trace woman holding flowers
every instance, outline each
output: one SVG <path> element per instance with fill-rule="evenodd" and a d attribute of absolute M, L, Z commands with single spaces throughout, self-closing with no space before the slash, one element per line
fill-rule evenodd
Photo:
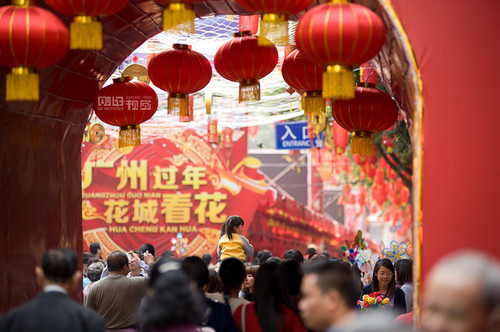
<path fill-rule="evenodd" d="M 396 287 L 394 266 L 390 260 L 386 258 L 377 261 L 374 268 L 372 283 L 364 287 L 360 298 L 358 302 L 362 309 L 375 308 L 383 308 L 394 312 L 394 314 L 398 315 L 406 312 L 405 296 L 403 291 L 399 288 Z"/>

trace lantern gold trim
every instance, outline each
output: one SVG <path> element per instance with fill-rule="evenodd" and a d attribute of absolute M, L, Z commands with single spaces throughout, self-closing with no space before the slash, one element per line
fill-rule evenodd
<path fill-rule="evenodd" d="M 118 144 L 118 148 L 137 146 L 141 144 L 140 135 L 140 126 L 138 125 L 125 125 L 127 126 L 122 126 L 120 127 Z"/>
<path fill-rule="evenodd" d="M 258 79 L 251 79 L 247 80 L 242 80 L 240 81 L 239 92 L 239 101 L 240 103 L 246 101 L 259 101 L 261 96 L 260 89 L 260 83 Z"/>
<path fill-rule="evenodd" d="M 102 49 L 103 41 L 102 30 L 102 26 L 96 17 L 82 15 L 74 17 L 70 25 L 70 49 L 94 50 L 98 50 Z"/>
<path fill-rule="evenodd" d="M 188 94 L 178 93 L 169 93 L 168 100 L 168 104 L 167 111 L 169 115 L 189 116 L 189 96 Z"/>
<path fill-rule="evenodd" d="M 280 14 L 268 13 L 264 13 L 262 17 L 260 24 L 260 33 L 258 37 L 258 46 L 272 46 L 273 44 L 281 46 L 289 46 L 288 25 L 288 21 L 286 15 Z"/>
<path fill-rule="evenodd" d="M 351 147 L 353 155 L 370 156 L 374 155 L 374 148 L 373 133 L 364 131 L 355 131 L 352 137 L 352 142 Z"/>
<path fill-rule="evenodd" d="M 328 65 L 323 73 L 323 98 L 333 98 L 345 100 L 354 98 L 354 76 L 353 72 L 349 66 L 337 64 L 332 65 Z"/>
<path fill-rule="evenodd" d="M 195 18 L 195 13 L 192 5 L 183 3 L 169 3 L 163 13 L 163 31 L 177 32 L 194 33 L 195 31 L 195 26 L 194 22 Z"/>
<path fill-rule="evenodd" d="M 26 67 L 15 67 L 11 69 L 11 73 L 7 74 L 6 81 L 6 101 L 39 101 L 39 78 L 38 74 L 33 72 L 30 68 Z"/>
<path fill-rule="evenodd" d="M 322 95 L 322 91 L 309 91 L 304 93 L 304 97 L 302 101 L 303 110 L 305 114 L 325 114 L 326 110 L 326 102 Z"/>

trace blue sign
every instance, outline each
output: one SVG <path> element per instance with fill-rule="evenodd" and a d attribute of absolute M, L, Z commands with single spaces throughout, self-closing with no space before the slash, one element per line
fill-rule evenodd
<path fill-rule="evenodd" d="M 276 149 L 286 149 L 290 150 L 311 149 L 311 140 L 308 135 L 307 121 L 298 121 L 292 122 L 275 123 L 276 143 Z M 313 145 L 314 147 L 323 148 L 324 140 L 324 136 L 321 131 L 318 138 L 314 139 Z"/>

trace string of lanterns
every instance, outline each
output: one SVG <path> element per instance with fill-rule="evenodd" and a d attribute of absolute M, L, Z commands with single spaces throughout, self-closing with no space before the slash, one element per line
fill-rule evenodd
<path fill-rule="evenodd" d="M 350 3 L 346 0 L 330 0 L 307 11 L 298 22 L 295 35 L 296 49 L 286 55 L 281 68 L 284 80 L 302 96 L 302 105 L 317 130 L 325 130 L 328 125 L 325 108 L 327 98 L 333 98 L 332 114 L 336 124 L 353 133 L 352 150 L 353 154 L 368 155 L 373 154 L 373 134 L 391 127 L 397 119 L 398 108 L 390 96 L 379 90 L 372 83 L 363 82 L 354 87 L 353 67 L 367 61 L 377 54 L 385 41 L 385 28 L 381 19 L 367 7 Z M 34 71 L 54 65 L 65 56 L 69 49 L 102 49 L 102 28 L 96 17 L 116 13 L 127 5 L 127 0 L 46 0 L 47 4 L 59 13 L 73 18 L 69 31 L 59 18 L 50 12 L 35 6 L 28 0 L 14 0 L 12 5 L 0 7 L 0 34 L 9 37 L 0 39 L 1 65 L 11 67 L 12 71 L 7 77 L 6 101 L 27 100 L 36 102 L 39 98 L 38 76 Z M 242 7 L 255 14 L 261 14 L 260 34 L 256 36 L 249 31 L 240 31 L 220 47 L 214 58 L 214 67 L 221 76 L 230 81 L 239 82 L 239 103 L 260 100 L 260 79 L 270 74 L 278 64 L 278 52 L 275 45 L 289 45 L 287 17 L 306 9 L 313 1 L 270 0 L 266 1 L 236 0 Z M 148 64 L 148 74 L 154 85 L 168 93 L 168 114 L 179 114 L 184 121 L 191 119 L 189 95 L 203 89 L 212 79 L 212 70 L 209 60 L 200 53 L 191 50 L 190 45 L 174 44 L 172 48 L 154 55 Z M 128 116 L 120 117 L 115 114 L 134 113 L 126 103 L 101 106 L 97 100 L 122 96 L 124 100 L 130 97 L 121 86 L 136 86 L 125 76 L 110 87 L 103 88 L 97 97 L 94 106 L 97 116 L 107 123 L 120 127 L 120 142 L 123 146 L 140 144 L 140 130 L 138 125 L 151 117 L 158 107 L 158 100 L 152 102 L 147 114 L 131 124 Z M 202 0 L 156 0 L 165 7 L 163 18 L 164 30 L 194 33 L 194 3 Z M 135 97 L 140 104 L 144 97 L 151 99 L 151 93 L 141 87 Z M 211 100 L 207 105 L 207 113 L 210 113 Z M 112 90 L 113 96 L 105 95 Z"/>

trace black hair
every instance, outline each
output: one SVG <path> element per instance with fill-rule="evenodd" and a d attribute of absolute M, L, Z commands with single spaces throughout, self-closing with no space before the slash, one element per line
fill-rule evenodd
<path fill-rule="evenodd" d="M 83 252 L 83 261 L 82 259 L 83 264 L 87 264 L 88 265 L 89 260 L 93 258 L 94 257 L 91 253 L 87 252 Z"/>
<path fill-rule="evenodd" d="M 377 274 L 379 270 L 382 266 L 386 268 L 391 271 L 392 275 L 392 277 L 390 282 L 388 286 L 388 290 L 386 296 L 387 297 L 390 295 L 394 295 L 395 293 L 396 288 L 395 283 L 395 272 L 393 264 L 390 259 L 386 258 L 382 258 L 377 261 L 374 268 L 373 273 L 372 285 L 371 289 L 373 293 L 374 292 L 379 291 L 379 281 L 377 275 Z"/>
<path fill-rule="evenodd" d="M 108 269 L 111 273 L 111 271 L 115 272 L 120 271 L 123 267 L 129 263 L 127 255 L 124 252 L 120 251 L 114 251 L 109 254 L 107 258 L 107 263 Z"/>
<path fill-rule="evenodd" d="M 89 249 L 91 253 L 91 254 L 95 255 L 97 254 L 97 250 L 100 249 L 101 249 L 99 242 L 94 242 L 89 245 Z"/>
<path fill-rule="evenodd" d="M 353 264 L 350 266 L 351 274 L 354 284 L 356 288 L 356 292 L 359 294 L 361 294 L 363 287 L 363 285 L 361 277 L 361 271 L 359 268 L 358 264 Z M 345 262 L 348 264 L 350 263 Z"/>
<path fill-rule="evenodd" d="M 412 268 L 412 261 L 409 259 L 399 259 L 394 263 L 394 267 L 397 274 L 397 285 L 402 286 L 406 283 L 412 283 L 412 275 L 413 271 Z"/>
<path fill-rule="evenodd" d="M 198 293 L 191 288 L 188 275 L 183 269 L 181 263 L 175 260 L 165 260 L 160 261 L 155 265 L 156 275 L 152 284 L 153 290 L 153 294 L 147 303 L 142 315 L 142 323 L 145 331 L 150 331 L 189 324 L 197 325 L 202 321 L 203 311 L 203 300 Z"/>
<path fill-rule="evenodd" d="M 58 248 L 49 250 L 44 254 L 42 258 L 42 262 L 41 266 L 43 270 L 45 278 L 49 281 L 59 284 L 63 284 L 72 278 L 74 274 L 78 269 L 78 260 L 76 255 L 74 251 L 69 249 L 63 248 Z"/>
<path fill-rule="evenodd" d="M 152 255 L 155 256 L 155 249 L 153 245 L 149 243 L 145 243 L 140 246 L 139 251 L 142 255 L 143 254 L 147 251 Z"/>
<path fill-rule="evenodd" d="M 261 264 L 265 262 L 271 257 L 272 257 L 272 253 L 268 250 L 263 250 L 257 253 L 257 259 L 259 264 Z"/>
<path fill-rule="evenodd" d="M 317 285 L 321 290 L 324 293 L 334 289 L 338 291 L 342 299 L 347 307 L 355 308 L 359 294 L 356 289 L 351 273 L 349 264 L 339 261 L 320 260 L 308 264 L 304 266 L 304 274 L 313 274 L 317 276 Z"/>
<path fill-rule="evenodd" d="M 221 237 L 227 234 L 229 240 L 232 240 L 232 235 L 234 232 L 234 228 L 245 224 L 244 223 L 243 219 L 239 216 L 235 215 L 229 217 L 223 225 L 221 231 Z"/>
<path fill-rule="evenodd" d="M 206 291 L 208 293 L 222 293 L 223 291 L 223 286 L 221 281 L 217 272 L 214 268 L 209 268 L 209 280 Z"/>
<path fill-rule="evenodd" d="M 265 262 L 260 266 L 255 279 L 254 295 L 255 303 L 255 312 L 261 328 L 263 332 L 286 331 L 288 330 L 285 319 L 285 314 L 282 305 L 287 306 L 298 315 L 297 311 L 291 300 L 283 269 L 279 264 L 272 262 Z"/>
<path fill-rule="evenodd" d="M 259 265 L 252 265 L 246 267 L 246 275 L 251 274 L 255 280 L 259 267 Z M 243 283 L 242 291 L 244 294 L 244 299 L 248 300 L 249 301 L 253 301 L 253 292 L 250 292 L 250 288 L 249 290 Z"/>
<path fill-rule="evenodd" d="M 291 249 L 286 251 L 283 258 L 286 259 L 292 259 L 298 261 L 299 263 L 303 263 L 304 261 L 304 257 L 302 253 L 299 250 L 295 249 Z"/>
<path fill-rule="evenodd" d="M 203 254 L 202 258 L 204 262 L 205 262 L 207 266 L 211 264 L 212 258 L 211 254 L 207 253 Z"/>
<path fill-rule="evenodd" d="M 242 261 L 236 258 L 231 257 L 222 261 L 219 269 L 219 273 L 223 286 L 223 293 L 225 302 L 229 307 L 229 298 L 231 289 L 240 289 L 242 284 L 246 277 L 246 270 L 245 266 Z"/>
<path fill-rule="evenodd" d="M 209 280 L 209 274 L 208 269 L 204 261 L 200 257 L 194 256 L 189 256 L 184 258 L 181 262 L 183 267 L 190 279 L 196 283 L 198 288 L 201 288 L 207 284 Z"/>
<path fill-rule="evenodd" d="M 104 264 L 100 261 L 96 261 L 90 264 L 89 265 L 87 271 L 87 277 L 88 277 L 90 281 L 94 282 L 99 280 L 103 270 L 104 270 Z"/>
<path fill-rule="evenodd" d="M 300 295 L 300 287 L 303 275 L 302 267 L 300 263 L 293 259 L 284 259 L 280 263 L 284 270 L 289 290 L 289 294 L 293 297 Z"/>

